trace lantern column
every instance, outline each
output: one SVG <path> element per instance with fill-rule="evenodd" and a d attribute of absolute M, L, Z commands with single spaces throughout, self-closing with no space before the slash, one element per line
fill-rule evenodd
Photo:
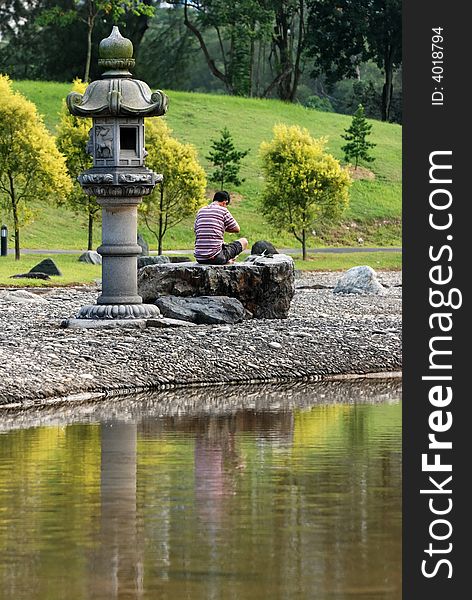
<path fill-rule="evenodd" d="M 109 36 L 101 42 L 99 48 L 99 65 L 105 69 L 101 79 L 91 83 L 83 95 L 76 92 L 69 94 L 67 98 L 68 109 L 75 116 L 92 118 L 88 149 L 93 158 L 93 167 L 81 174 L 78 179 L 85 193 L 96 198 L 102 209 L 102 244 L 97 250 L 102 256 L 102 292 L 96 304 L 82 307 L 77 315 L 78 319 L 121 319 L 146 318 L 160 315 L 156 305 L 143 304 L 142 299 L 137 292 L 137 256 L 142 252 L 137 242 L 137 208 L 144 196 L 150 194 L 162 177 L 145 167 L 144 118 L 166 114 L 168 100 L 162 91 L 152 92 L 145 82 L 133 79 L 129 70 L 134 65 L 132 41 L 122 37 L 116 25 Z"/>

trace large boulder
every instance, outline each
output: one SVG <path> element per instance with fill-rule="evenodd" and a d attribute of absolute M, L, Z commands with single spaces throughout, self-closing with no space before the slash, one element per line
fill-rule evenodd
<path fill-rule="evenodd" d="M 334 293 L 351 294 L 382 294 L 384 289 L 378 280 L 376 272 L 370 266 L 359 266 L 351 268 L 340 277 L 335 286 L 333 291 Z"/>
<path fill-rule="evenodd" d="M 232 324 L 240 322 L 245 319 L 248 315 L 246 310 L 239 300 L 225 296 L 182 297 L 176 296 L 164 296 L 157 299 L 155 303 L 164 317 L 192 322 L 198 324 Z"/>
<path fill-rule="evenodd" d="M 137 262 L 137 268 L 139 269 L 145 267 L 143 266 L 151 265 L 167 263 L 171 262 L 168 256 L 162 255 L 158 255 L 156 256 L 142 256 L 138 257 Z"/>
<path fill-rule="evenodd" d="M 47 303 L 47 300 L 37 294 L 30 292 L 26 290 L 14 290 L 10 291 L 6 290 L 4 291 L 0 291 L 0 301 L 7 303 Z"/>
<path fill-rule="evenodd" d="M 226 296 L 238 299 L 246 309 L 256 318 L 286 318 L 295 291 L 293 259 L 286 255 L 278 254 L 271 258 L 263 256 L 252 256 L 250 261 L 225 265 L 202 265 L 195 263 L 166 264 L 144 267 L 138 271 L 138 292 L 146 303 L 151 303 L 163 296 L 197 297 L 204 296 Z"/>
<path fill-rule="evenodd" d="M 31 269 L 30 269 L 29 273 L 42 273 L 51 276 L 62 276 L 61 272 L 53 260 L 49 258 L 46 258 L 36 265 Z"/>
<path fill-rule="evenodd" d="M 254 243 L 251 249 L 251 255 L 258 255 L 271 256 L 278 253 L 278 252 L 274 245 L 270 242 L 263 240 L 259 240 Z"/>
<path fill-rule="evenodd" d="M 92 250 L 88 250 L 81 254 L 78 260 L 85 263 L 89 264 L 100 265 L 102 264 L 102 256 L 97 252 Z"/>

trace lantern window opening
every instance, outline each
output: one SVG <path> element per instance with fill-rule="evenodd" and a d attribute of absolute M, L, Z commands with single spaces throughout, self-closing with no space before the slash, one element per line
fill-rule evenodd
<path fill-rule="evenodd" d="M 138 154 L 138 128 L 135 126 L 120 126 L 120 150 L 121 152 L 125 151 L 129 152 L 130 151 L 134 153 L 134 154 Z"/>

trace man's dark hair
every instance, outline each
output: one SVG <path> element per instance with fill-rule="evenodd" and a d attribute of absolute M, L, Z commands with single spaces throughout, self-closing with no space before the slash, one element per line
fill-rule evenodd
<path fill-rule="evenodd" d="M 214 194 L 213 201 L 220 202 L 227 202 L 227 204 L 230 204 L 230 195 L 227 191 L 221 190 L 223 191 L 218 191 Z"/>

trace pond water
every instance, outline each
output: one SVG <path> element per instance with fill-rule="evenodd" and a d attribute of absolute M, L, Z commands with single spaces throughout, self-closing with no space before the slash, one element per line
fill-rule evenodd
<path fill-rule="evenodd" d="M 364 382 L 308 384 L 282 387 L 220 388 L 178 391 L 157 395 L 15 414 L 0 414 L 0 599 L 121 599 L 198 600 L 329 599 L 390 600 L 401 598 L 401 382 L 374 380 Z"/>

